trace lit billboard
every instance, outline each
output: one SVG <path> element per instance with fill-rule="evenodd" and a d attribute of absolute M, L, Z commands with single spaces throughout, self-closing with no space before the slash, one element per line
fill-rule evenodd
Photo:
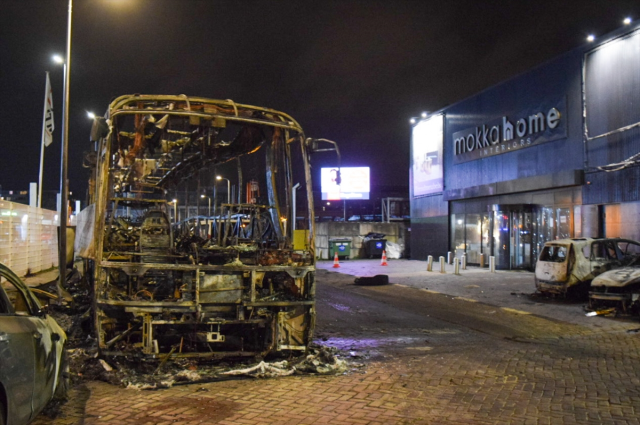
<path fill-rule="evenodd" d="M 441 114 L 422 120 L 413 127 L 412 138 L 412 165 L 413 187 L 413 197 L 418 196 L 442 192 L 443 190 L 443 168 L 442 164 L 443 148 L 443 126 L 444 116 Z"/>
<path fill-rule="evenodd" d="M 369 167 L 340 167 L 340 173 L 341 181 L 339 186 L 337 182 L 338 167 L 328 168 L 321 168 L 321 184 L 322 200 L 368 200 L 370 191 L 370 171 Z"/>

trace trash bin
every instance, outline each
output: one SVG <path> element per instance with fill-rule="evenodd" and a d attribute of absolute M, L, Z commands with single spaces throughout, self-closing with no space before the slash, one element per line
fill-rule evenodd
<path fill-rule="evenodd" d="M 329 259 L 333 259 L 335 257 L 335 253 L 337 253 L 340 259 L 345 259 L 350 257 L 351 245 L 351 239 L 342 239 L 337 238 L 329 240 Z"/>
<path fill-rule="evenodd" d="M 381 257 L 383 252 L 386 247 L 386 239 L 369 239 L 364 242 L 365 254 L 368 258 L 374 258 Z"/>

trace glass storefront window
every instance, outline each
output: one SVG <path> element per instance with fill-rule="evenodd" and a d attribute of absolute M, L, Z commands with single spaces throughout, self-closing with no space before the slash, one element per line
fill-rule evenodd
<path fill-rule="evenodd" d="M 556 232 L 557 239 L 565 239 L 571 237 L 571 208 L 556 208 L 557 224 L 557 234 Z"/>
<path fill-rule="evenodd" d="M 466 253 L 468 264 L 481 264 L 480 254 L 484 254 L 484 264 L 488 265 L 490 255 L 496 257 L 496 267 L 504 269 L 531 269 L 535 264 L 538 255 L 547 241 L 572 237 L 573 231 L 572 215 L 573 208 L 542 207 L 531 205 L 495 205 L 499 210 L 494 210 L 490 213 L 451 214 L 451 232 L 452 250 L 459 259 Z"/>
<path fill-rule="evenodd" d="M 480 214 L 466 214 L 466 244 L 467 262 L 476 264 L 480 262 L 479 259 L 482 247 L 482 222 Z"/>
<path fill-rule="evenodd" d="M 452 214 L 452 232 L 453 250 L 455 255 L 460 258 L 464 254 L 466 246 L 465 235 L 465 214 Z"/>

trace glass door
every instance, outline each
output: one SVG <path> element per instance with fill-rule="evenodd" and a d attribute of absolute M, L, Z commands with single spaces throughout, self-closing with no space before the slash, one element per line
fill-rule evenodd
<path fill-rule="evenodd" d="M 511 265 L 510 269 L 532 269 L 532 245 L 533 223 L 533 212 L 526 212 L 521 210 L 511 212 Z"/>
<path fill-rule="evenodd" d="M 496 266 L 497 269 L 510 269 L 510 248 L 511 244 L 510 237 L 510 222 L 508 213 L 500 210 L 494 211 L 493 214 L 493 255 L 495 256 Z"/>

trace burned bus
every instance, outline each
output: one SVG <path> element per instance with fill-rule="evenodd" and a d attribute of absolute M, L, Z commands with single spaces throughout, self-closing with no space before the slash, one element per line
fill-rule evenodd
<path fill-rule="evenodd" d="M 124 95 L 113 100 L 103 118 L 96 118 L 91 132 L 96 151 L 88 157 L 93 176 L 90 182 L 90 205 L 78 217 L 77 251 L 85 258 L 92 277 L 94 328 L 103 355 L 138 355 L 145 358 L 187 357 L 210 358 L 234 357 L 303 352 L 311 341 L 315 322 L 315 273 L 313 200 L 309 156 L 313 150 L 338 150 L 333 141 L 306 139 L 301 126 L 290 116 L 276 110 L 205 98 L 168 95 Z M 323 142 L 331 143 L 323 149 L 317 149 Z"/>

